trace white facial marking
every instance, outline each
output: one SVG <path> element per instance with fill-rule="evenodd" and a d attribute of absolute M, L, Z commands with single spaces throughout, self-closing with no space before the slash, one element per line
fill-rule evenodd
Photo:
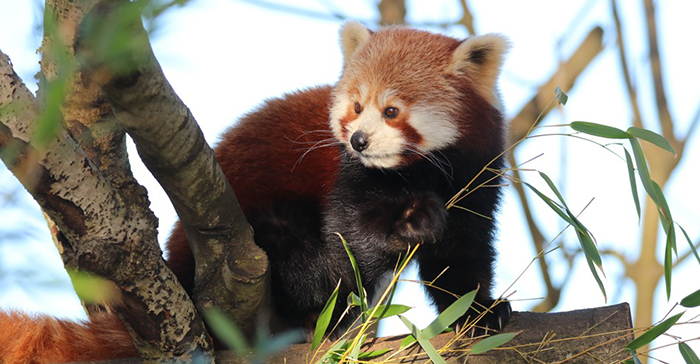
<path fill-rule="evenodd" d="M 459 131 L 457 126 L 448 112 L 436 107 L 416 105 L 411 110 L 410 117 L 407 122 L 422 136 L 423 140 L 420 146 L 427 151 L 431 151 L 440 149 L 450 145 L 457 139 Z"/>
<path fill-rule="evenodd" d="M 404 149 L 405 139 L 401 131 L 388 125 L 385 121 L 382 115 L 382 111 L 373 105 L 364 108 L 364 109 L 357 119 L 347 124 L 346 127 L 348 137 L 352 136 L 356 131 L 361 131 L 366 134 L 368 142 L 368 148 L 359 153 L 353 149 L 349 141 L 344 141 L 347 149 L 359 157 L 363 164 L 369 167 L 380 168 L 391 168 L 397 166 L 401 160 L 401 154 Z"/>
<path fill-rule="evenodd" d="M 377 94 L 375 103 L 367 85 L 359 85 L 358 89 L 361 96 L 359 99 L 342 94 L 336 95 L 330 114 L 331 119 L 330 124 L 335 136 L 344 143 L 347 151 L 358 157 L 365 166 L 376 168 L 395 168 L 402 162 L 403 156 L 408 150 L 418 150 L 422 152 L 428 152 L 442 149 L 454 143 L 459 136 L 459 128 L 455 122 L 451 105 L 442 105 L 438 106 L 423 104 L 414 105 L 409 108 L 398 99 L 394 90 L 386 89 Z M 407 115 L 407 123 L 418 132 L 422 139 L 419 145 L 410 145 L 402 131 L 389 125 L 383 115 L 383 110 L 390 106 L 398 108 L 400 115 Z M 367 149 L 359 153 L 353 149 L 350 140 L 353 134 L 358 131 L 365 133 L 368 143 Z M 362 111 L 355 120 L 341 126 L 340 121 L 348 115 L 348 110 L 353 110 L 355 102 L 359 102 L 362 107 Z"/>

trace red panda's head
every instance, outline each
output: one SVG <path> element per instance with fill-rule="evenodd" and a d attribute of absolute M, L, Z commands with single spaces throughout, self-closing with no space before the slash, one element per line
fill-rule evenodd
<path fill-rule="evenodd" d="M 344 25 L 341 31 L 341 45 L 344 57 L 343 74 L 334 90 L 330 118 L 331 128 L 336 138 L 368 168 L 397 168 L 455 143 L 477 125 L 460 125 L 465 113 L 471 113 L 470 108 L 494 107 L 500 110 L 500 101 L 496 87 L 497 79 L 508 43 L 503 37 L 496 35 L 473 36 L 462 41 L 445 36 L 403 27 L 389 27 L 373 33 L 358 22 L 351 22 Z"/>

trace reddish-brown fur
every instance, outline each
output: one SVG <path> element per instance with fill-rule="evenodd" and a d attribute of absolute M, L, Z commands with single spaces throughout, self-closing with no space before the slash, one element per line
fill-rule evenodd
<path fill-rule="evenodd" d="M 91 318 L 91 322 L 84 324 L 67 321 L 61 321 L 45 316 L 32 317 L 19 313 L 0 312 L 0 362 L 4 364 L 17 363 L 53 363 L 71 361 L 86 361 L 103 360 L 126 357 L 133 357 L 138 355 L 124 326 L 116 315 L 109 313 L 101 313 Z"/>
<path fill-rule="evenodd" d="M 287 199 L 319 200 L 326 195 L 336 176 L 338 149 L 333 147 L 319 148 L 304 154 L 319 141 L 331 137 L 327 121 L 331 86 L 326 86 L 289 94 L 284 97 L 270 100 L 261 109 L 242 118 L 236 126 L 223 134 L 221 142 L 215 148 L 217 159 L 236 194 L 244 213 L 249 213 L 253 208 L 262 207 L 283 196 Z M 7 313 L 0 311 L 0 363 L 43 363 L 102 360 L 138 355 L 124 326 L 115 314 L 102 313 L 83 324 L 55 319 L 44 315 L 33 317 L 18 313 Z M 195 264 L 182 227 L 178 223 L 167 245 L 170 258 L 168 263 L 186 288 L 191 289 Z"/>
<path fill-rule="evenodd" d="M 231 185 L 245 214 L 250 217 L 256 210 L 269 207 L 276 201 L 297 201 L 316 202 L 321 206 L 333 186 L 338 173 L 340 153 L 337 147 L 324 147 L 337 143 L 328 125 L 330 104 L 333 98 L 331 85 L 294 93 L 267 102 L 259 109 L 241 119 L 237 125 L 226 132 L 215 149 L 217 160 Z M 448 69 L 452 61 L 452 54 L 460 44 L 458 40 L 400 28 L 394 28 L 367 45 L 352 59 L 346 61 L 343 76 L 334 94 L 358 94 L 360 82 L 370 83 L 369 87 L 396 90 L 396 97 L 409 107 L 419 102 L 442 106 L 447 113 L 466 113 L 462 106 L 467 105 L 474 110 L 491 110 L 492 115 L 477 119 L 463 115 L 451 115 L 456 119 L 466 119 L 466 125 L 459 125 L 460 139 L 469 141 L 469 150 L 480 151 L 493 147 L 491 134 L 498 134 L 498 125 L 489 121 L 500 119 L 483 93 L 474 90 L 476 84 L 460 82 L 459 77 L 447 77 L 434 69 Z M 99 360 L 137 355 L 126 329 L 115 315 L 106 313 L 95 316 L 86 324 L 65 322 L 43 316 L 33 318 L 25 315 L 0 312 L 0 359 L 1 363 L 50 362 Z M 167 244 L 170 266 L 186 289 L 192 290 L 194 271 L 193 257 L 183 230 L 179 222 Z M 407 121 L 409 116 L 400 110 L 398 116 L 387 123 L 401 131 L 407 141 L 418 145 L 424 137 Z M 358 118 L 351 104 L 339 122 L 344 125 Z M 410 163 L 420 157 L 416 155 L 404 155 L 403 163 Z M 393 67 L 398 63 L 417 65 L 410 69 Z M 426 49 L 426 44 L 431 51 L 417 54 L 411 49 Z M 342 142 L 347 142 L 349 135 L 341 135 Z M 372 101 L 378 107 L 379 99 Z"/>
<path fill-rule="evenodd" d="M 215 148 L 217 160 L 236 195 L 243 211 L 247 216 L 253 209 L 269 207 L 273 201 L 285 200 L 319 201 L 328 194 L 337 173 L 338 148 L 323 147 L 309 151 L 309 149 L 330 143 L 321 141 L 332 137 L 327 123 L 331 86 L 324 86 L 290 94 L 267 101 L 264 107 L 244 117 L 232 128 L 222 135 L 221 141 Z M 184 231 L 178 222 L 167 244 L 169 255 L 168 264 L 186 289 L 191 289 L 194 275 L 194 261 Z"/>

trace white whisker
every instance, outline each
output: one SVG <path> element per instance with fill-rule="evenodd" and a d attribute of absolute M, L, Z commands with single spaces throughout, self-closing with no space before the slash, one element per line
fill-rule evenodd
<path fill-rule="evenodd" d="M 297 160 L 292 168 L 292 173 L 298 164 L 299 165 L 307 154 L 315 150 L 332 146 L 338 145 L 342 145 L 343 143 L 334 138 L 328 138 L 315 142 L 315 144 L 308 148 Z"/>
<path fill-rule="evenodd" d="M 407 150 L 420 156 L 428 161 L 440 170 L 445 177 L 448 181 L 452 181 L 454 177 L 453 176 L 454 171 L 450 162 L 447 158 L 442 152 L 437 152 L 443 157 L 440 157 L 431 152 L 426 150 L 418 145 L 412 144 L 407 145 Z"/>

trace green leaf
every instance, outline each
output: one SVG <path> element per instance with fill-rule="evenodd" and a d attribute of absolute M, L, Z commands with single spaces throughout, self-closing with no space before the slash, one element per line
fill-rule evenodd
<path fill-rule="evenodd" d="M 564 211 L 548 197 L 543 194 L 534 187 L 526 182 L 522 182 L 540 197 L 546 203 L 565 221 L 574 227 L 581 246 L 592 273 L 598 284 L 606 300 L 607 296 L 601 280 L 595 267 L 596 266 L 602 270 L 602 260 L 593 240 L 587 228 L 567 209 Z M 566 206 L 561 195 L 548 177 L 541 173 L 542 176 L 555 193 L 562 201 L 566 209 Z"/>
<path fill-rule="evenodd" d="M 586 260 L 590 270 L 592 273 L 604 297 L 605 302 L 607 302 L 607 295 L 602 281 L 599 276 L 597 271 L 595 268 L 594 264 L 590 258 L 586 255 L 585 256 Z"/>
<path fill-rule="evenodd" d="M 539 172 L 540 176 L 543 178 L 550 188 L 555 194 L 564 208 L 567 216 L 569 217 L 568 222 L 572 224 L 577 231 L 581 245 L 586 255 L 590 257 L 597 266 L 602 268 L 602 263 L 601 258 L 593 241 L 587 229 L 570 211 L 563 197 L 551 179 L 543 172 Z"/>
<path fill-rule="evenodd" d="M 636 166 L 640 179 L 645 190 L 655 203 L 658 207 L 658 202 L 655 195 L 652 185 L 652 181 L 650 175 L 643 152 L 638 140 L 633 137 L 630 142 L 632 148 Z"/>
<path fill-rule="evenodd" d="M 418 328 L 406 318 L 403 316 L 399 315 L 399 317 L 402 321 L 408 328 L 411 332 L 414 337 L 433 363 L 438 364 L 446 364 L 445 360 L 440 355 L 430 342 L 428 338 L 426 338 Z"/>
<path fill-rule="evenodd" d="M 340 279 L 337 285 L 321 312 L 317 320 L 315 328 L 312 342 L 310 350 L 315 350 L 318 346 L 322 340 L 325 334 L 331 320 L 333 312 L 335 307 L 341 281 Z"/>
<path fill-rule="evenodd" d="M 641 219 L 641 210 L 636 181 L 636 177 L 634 173 L 635 170 L 633 164 L 632 159 L 629 153 L 626 148 L 623 148 L 625 153 L 626 160 L 631 190 L 637 214 L 639 219 Z"/>
<path fill-rule="evenodd" d="M 295 330 L 287 331 L 280 333 L 278 333 L 271 337 L 267 337 L 263 340 L 258 342 L 254 351 L 254 360 L 251 362 L 263 363 L 268 362 L 269 357 L 276 354 L 297 343 L 304 342 L 305 336 L 303 330 L 297 329 Z"/>
<path fill-rule="evenodd" d="M 347 298 L 347 306 L 352 307 L 360 307 L 361 305 L 361 301 L 359 297 L 356 293 L 352 292 L 351 291 Z"/>
<path fill-rule="evenodd" d="M 355 276 L 356 282 L 358 289 L 358 293 L 360 300 L 361 313 L 363 323 L 367 321 L 368 317 L 367 312 L 366 314 L 368 304 L 367 303 L 367 298 L 362 283 L 359 267 L 346 241 L 340 233 L 336 233 L 340 238 L 343 245 L 347 253 L 351 263 Z"/>
<path fill-rule="evenodd" d="M 636 356 L 636 352 L 632 352 L 633 361 L 631 362 L 634 364 L 642 364 L 637 355 Z"/>
<path fill-rule="evenodd" d="M 476 354 L 480 354 L 489 351 L 502 345 L 508 342 L 514 338 L 516 334 L 514 333 L 503 333 L 491 336 L 490 336 L 481 340 L 471 347 L 471 353 Z"/>
<path fill-rule="evenodd" d="M 633 351 L 638 349 L 650 343 L 659 336 L 664 333 L 677 322 L 684 313 L 682 312 L 669 318 L 651 328 L 651 329 L 640 336 L 627 345 L 627 349 Z"/>
<path fill-rule="evenodd" d="M 240 356 L 246 356 L 249 354 L 250 350 L 245 337 L 233 320 L 225 313 L 215 308 L 204 310 L 204 316 L 209 328 L 213 331 L 217 338 L 223 342 L 228 347 L 232 349 Z"/>
<path fill-rule="evenodd" d="M 673 250 L 672 245 L 668 240 L 665 247 L 664 268 L 664 274 L 666 291 L 667 295 L 667 299 L 670 299 L 671 288 L 672 266 L 672 256 Z M 675 236 L 674 229 L 670 229 L 669 232 L 668 237 Z"/>
<path fill-rule="evenodd" d="M 110 281 L 99 276 L 83 271 L 71 269 L 66 269 L 74 289 L 80 300 L 89 303 L 107 303 L 115 299 L 115 292 Z"/>
<path fill-rule="evenodd" d="M 528 187 L 549 206 L 553 210 L 565 221 L 573 226 L 577 226 L 576 225 L 573 220 L 571 220 L 569 216 L 561 210 L 562 209 L 548 197 L 542 193 L 533 186 L 526 182 L 521 182 Z"/>
<path fill-rule="evenodd" d="M 602 270 L 602 260 L 595 244 L 587 229 L 580 222 L 580 221 L 573 216 L 570 216 L 575 223 L 574 227 L 576 227 L 576 233 L 585 255 L 588 257 Z"/>
<path fill-rule="evenodd" d="M 613 127 L 601 124 L 589 122 L 575 121 L 570 124 L 571 128 L 577 131 L 590 135 L 612 139 L 629 139 L 633 138 L 633 136 L 620 129 Z"/>
<path fill-rule="evenodd" d="M 675 151 L 668 141 L 662 136 L 652 131 L 632 126 L 634 127 L 627 128 L 627 133 L 651 143 L 675 155 L 676 153 Z"/>
<path fill-rule="evenodd" d="M 389 348 L 386 348 L 388 349 L 384 349 L 375 351 L 366 352 L 359 354 L 358 359 L 367 360 L 379 357 L 393 350 Z"/>
<path fill-rule="evenodd" d="M 683 227 L 678 224 L 677 225 L 681 230 L 687 241 L 690 247 L 698 262 L 699 264 L 700 262 L 700 257 L 693 243 L 686 232 Z"/>
<path fill-rule="evenodd" d="M 540 176 L 544 179 L 550 188 L 555 194 L 563 206 L 564 208 L 568 210 L 568 207 L 565 202 L 564 199 L 552 181 L 545 173 L 541 172 L 539 172 Z"/>
<path fill-rule="evenodd" d="M 662 190 L 658 184 L 654 181 L 652 181 L 652 188 L 654 192 L 656 205 L 659 210 L 662 224 L 664 227 L 664 231 L 669 235 L 669 230 L 672 226 L 673 220 L 670 210 Z M 675 238 L 673 241 L 674 252 L 675 250 Z"/>
<path fill-rule="evenodd" d="M 362 345 L 365 341 L 367 337 L 366 333 L 359 338 L 359 339 L 358 343 L 352 347 L 352 349 L 350 353 L 348 353 L 347 359 L 352 360 L 357 360 L 360 354 L 360 350 Z"/>
<path fill-rule="evenodd" d="M 431 339 L 438 335 L 463 316 L 464 316 L 472 304 L 478 290 L 474 290 L 459 298 L 448 307 L 441 313 L 438 316 L 435 320 L 422 331 L 424 337 Z"/>
<path fill-rule="evenodd" d="M 677 345 L 679 346 L 679 350 L 686 363 L 687 364 L 700 364 L 700 359 L 692 349 L 685 342 L 681 342 Z"/>
<path fill-rule="evenodd" d="M 372 318 L 378 319 L 385 318 L 405 313 L 413 307 L 402 305 L 397 304 L 393 304 L 388 306 L 383 305 L 379 305 L 375 313 Z"/>
<path fill-rule="evenodd" d="M 337 355 L 347 350 L 347 339 L 341 339 L 334 344 L 329 350 L 325 352 L 323 356 L 319 359 L 317 363 L 322 363 L 337 362 L 337 360 L 333 361 L 330 361 L 332 356 Z"/>
<path fill-rule="evenodd" d="M 700 306 L 700 290 L 698 290 L 683 298 L 680 302 L 681 305 L 688 308 Z"/>
<path fill-rule="evenodd" d="M 414 336 L 410 335 L 408 335 L 401 341 L 400 345 L 400 349 L 403 349 L 412 344 L 416 342 L 416 340 Z"/>
<path fill-rule="evenodd" d="M 555 90 L 555 92 L 557 99 L 560 104 L 564 105 L 567 103 L 568 99 L 568 95 L 566 94 L 557 86 Z"/>

